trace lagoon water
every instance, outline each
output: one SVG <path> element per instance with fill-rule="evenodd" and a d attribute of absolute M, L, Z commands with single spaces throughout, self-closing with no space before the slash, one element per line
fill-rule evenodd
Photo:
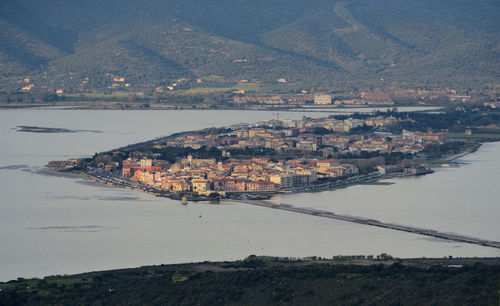
<path fill-rule="evenodd" d="M 178 202 L 132 191 L 105 186 L 82 179 L 43 175 L 39 171 L 49 161 L 89 155 L 101 151 L 182 131 L 243 122 L 253 122 L 276 117 L 272 112 L 251 111 L 128 111 L 60 110 L 26 110 L 0 110 L 0 281 L 17 278 L 72 273 L 148 265 L 213 260 L 241 259 L 251 254 L 296 257 L 386 253 L 401 257 L 484 256 L 500 256 L 500 251 L 492 248 L 440 240 L 417 235 L 242 204 L 190 204 L 184 207 Z M 500 181 L 500 143 L 484 144 L 476 153 L 465 156 L 461 168 L 443 168 L 431 175 L 413 178 L 391 179 L 392 185 L 356 186 L 334 191 L 275 196 L 273 200 L 304 207 L 312 207 L 341 213 L 474 236 L 500 241 L 500 190 L 497 186 Z M 93 131 L 53 134 L 17 132 L 14 128 L 20 125 L 31 125 Z M 325 113 L 280 112 L 280 118 L 298 119 L 304 115 L 319 117 Z"/>

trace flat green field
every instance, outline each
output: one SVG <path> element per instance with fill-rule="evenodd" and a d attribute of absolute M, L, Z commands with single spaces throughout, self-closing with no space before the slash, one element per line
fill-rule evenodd
<path fill-rule="evenodd" d="M 100 92 L 95 92 L 97 93 L 84 93 L 66 94 L 62 95 L 70 98 L 74 98 L 78 99 L 82 97 L 94 99 L 102 99 L 121 98 L 128 97 L 135 94 L 136 93 L 128 92 L 114 92 L 109 94 L 105 94 Z"/>

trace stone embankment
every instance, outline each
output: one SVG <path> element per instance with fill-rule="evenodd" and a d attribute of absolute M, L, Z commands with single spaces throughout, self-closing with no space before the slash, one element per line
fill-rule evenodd
<path fill-rule="evenodd" d="M 334 212 L 312 209 L 314 208 L 302 208 L 283 203 L 278 204 L 267 201 L 243 200 L 229 200 L 227 201 L 249 204 L 264 207 L 288 211 L 321 217 L 345 221 L 355 223 L 373 226 L 423 235 L 448 240 L 485 246 L 500 249 L 500 242 L 487 240 L 458 234 L 439 232 L 434 230 L 390 223 L 386 223 L 376 220 L 359 217 L 335 214 Z"/>

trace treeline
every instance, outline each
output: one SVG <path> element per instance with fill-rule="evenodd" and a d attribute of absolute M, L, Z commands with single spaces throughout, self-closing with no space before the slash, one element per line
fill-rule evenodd
<path fill-rule="evenodd" d="M 425 131 L 430 129 L 434 131 L 447 130 L 451 132 L 464 132 L 466 128 L 480 127 L 492 124 L 500 124 L 500 112 L 477 106 L 473 107 L 469 107 L 458 110 L 436 113 L 413 112 L 405 113 L 393 113 L 394 116 L 401 119 L 409 119 L 412 121 L 404 121 L 399 123 L 397 127 L 399 129 L 404 129 L 412 131 Z"/>
<path fill-rule="evenodd" d="M 465 146 L 465 142 L 461 141 L 454 141 L 452 142 L 448 142 L 441 144 L 430 144 L 425 147 L 423 151 L 424 153 L 428 154 L 428 157 L 433 158 L 437 158 L 441 157 L 446 154 L 456 154 L 460 152 L 464 147 Z"/>
<path fill-rule="evenodd" d="M 0 94 L 0 104 L 21 103 L 47 103 L 59 101 L 60 97 L 54 93 L 43 92 L 41 91 L 31 93 L 15 92 L 10 92 L 2 91 Z"/>
<path fill-rule="evenodd" d="M 384 128 L 390 131 L 399 133 L 403 130 L 416 131 L 440 131 L 447 130 L 450 132 L 463 132 L 468 128 L 484 127 L 490 125 L 500 125 L 500 111 L 477 105 L 462 105 L 462 106 L 437 112 L 400 112 L 395 108 L 389 109 L 385 112 L 378 111 L 374 113 L 357 113 L 350 115 L 334 115 L 329 117 L 345 121 L 346 118 L 365 119 L 376 116 L 393 116 L 398 119 L 402 120 L 394 126 Z M 359 128 L 357 132 L 365 130 L 369 132 L 370 128 L 365 126 Z"/>

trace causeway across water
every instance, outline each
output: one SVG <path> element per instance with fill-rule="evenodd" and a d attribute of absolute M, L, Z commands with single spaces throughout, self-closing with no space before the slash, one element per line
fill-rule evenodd
<path fill-rule="evenodd" d="M 336 214 L 330 211 L 318 210 L 311 208 L 307 208 L 295 207 L 291 205 L 283 203 L 279 203 L 279 204 L 267 201 L 257 200 L 224 200 L 230 202 L 243 203 L 248 204 L 270 208 L 277 209 L 299 213 L 344 221 L 379 227 L 422 235 L 448 240 L 480 245 L 500 249 L 500 242 L 487 240 L 458 234 L 438 232 L 434 230 L 402 225 L 381 222 L 377 220 L 359 217 Z"/>

